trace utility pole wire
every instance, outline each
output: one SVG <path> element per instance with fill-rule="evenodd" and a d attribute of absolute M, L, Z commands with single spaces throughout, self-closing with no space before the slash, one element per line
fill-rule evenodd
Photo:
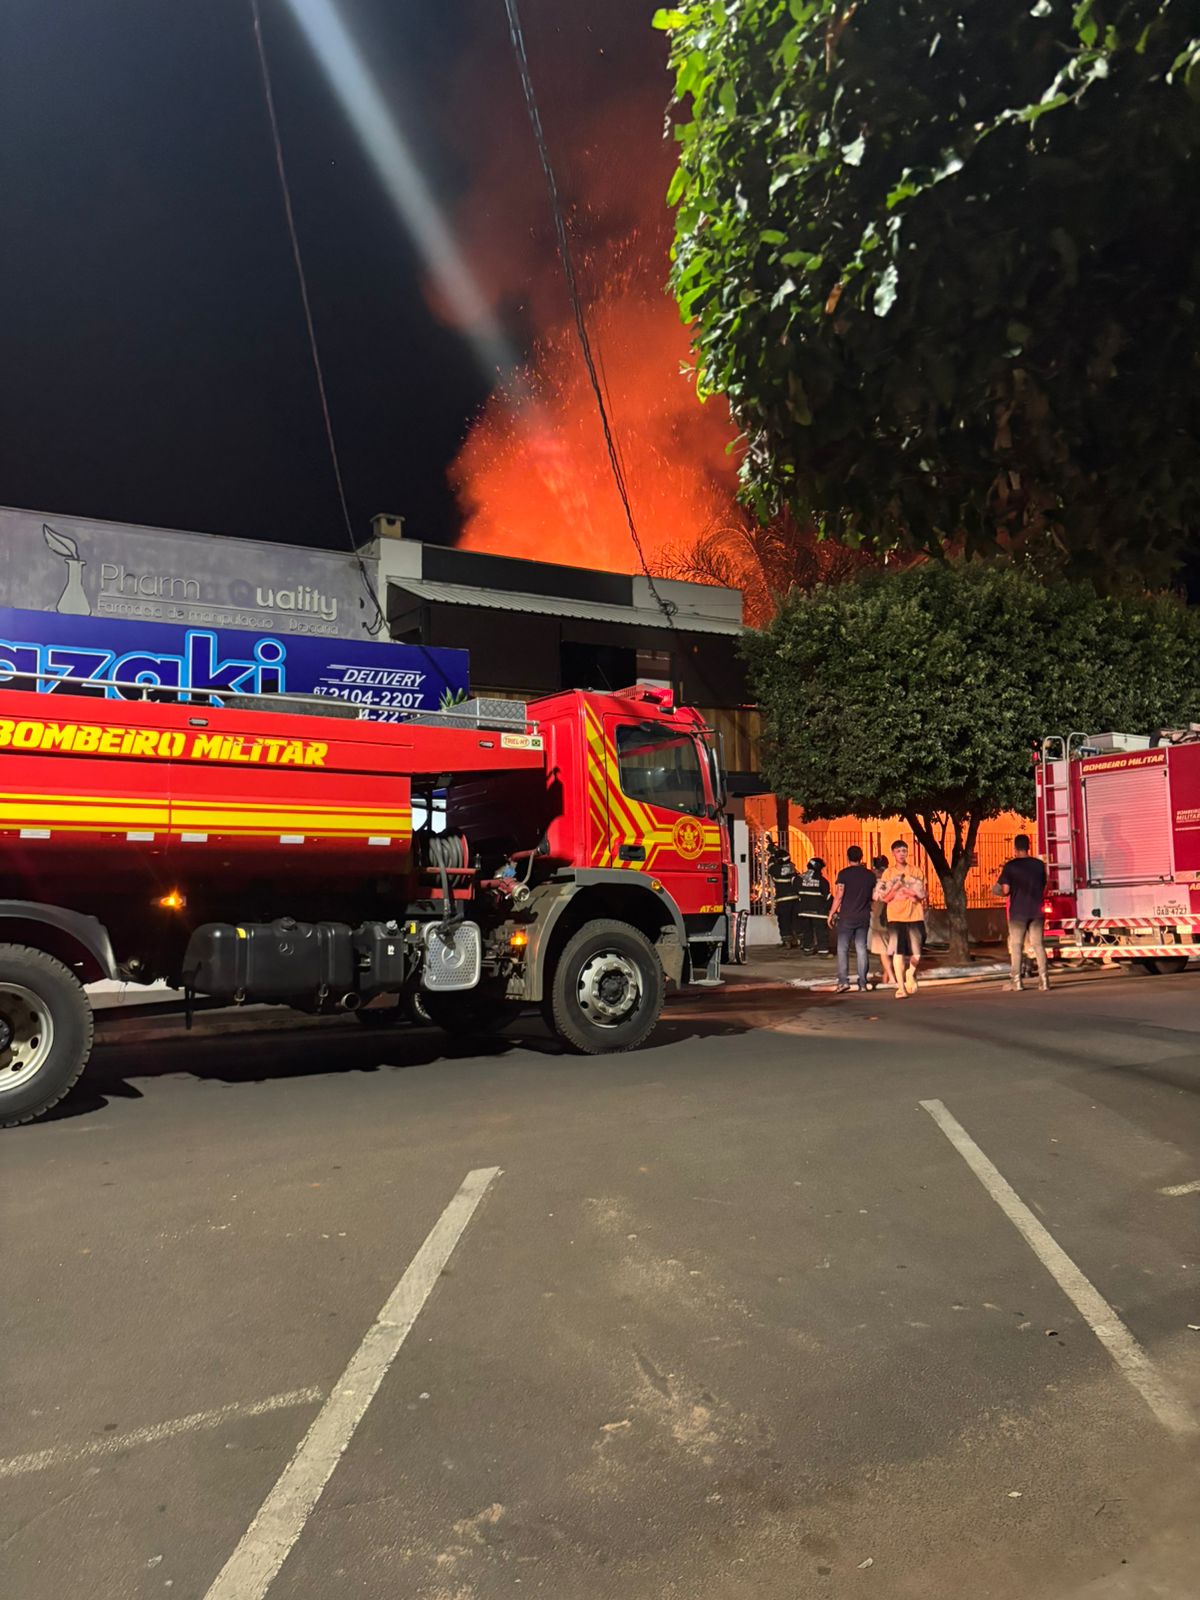
<path fill-rule="evenodd" d="M 293 258 L 300 291 L 311 357 L 337 493 L 347 538 L 363 584 L 377 615 L 377 624 L 368 630 L 373 634 L 389 632 L 387 620 L 377 593 L 358 548 L 350 515 L 319 350 L 306 276 L 301 253 L 265 47 L 258 0 L 249 0 L 264 95 L 271 131 L 277 170 Z"/>
<path fill-rule="evenodd" d="M 661 595 L 650 570 L 634 517 L 625 476 L 613 434 L 592 348 L 577 280 L 561 201 L 531 75 L 517 0 L 505 0 L 510 36 L 517 62 L 525 101 L 549 195 L 558 252 L 571 303 L 576 332 L 601 421 L 608 458 L 624 511 L 629 533 L 653 597 L 668 623 L 672 623 L 678 607 Z"/>

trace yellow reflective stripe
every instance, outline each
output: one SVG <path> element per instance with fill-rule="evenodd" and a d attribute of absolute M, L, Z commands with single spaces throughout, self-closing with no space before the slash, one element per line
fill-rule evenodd
<path fill-rule="evenodd" d="M 302 799 L 296 800 L 281 797 L 274 800 L 250 802 L 223 796 L 207 797 L 178 797 L 172 803 L 177 807 L 199 808 L 208 807 L 227 812 L 243 811 L 248 814 L 273 813 L 293 805 L 310 814 L 319 814 L 331 816 L 378 814 L 374 806 L 342 805 L 320 805 Z M 393 808 L 396 814 L 411 815 L 411 807 L 400 805 Z"/>
<path fill-rule="evenodd" d="M 177 805 L 171 808 L 172 823 L 190 826 L 203 819 L 215 826 L 219 823 L 238 827 L 271 828 L 278 823 L 293 826 L 305 825 L 314 829 L 329 828 L 359 832 L 366 827 L 373 831 L 381 831 L 377 824 L 387 823 L 393 831 L 410 826 L 411 817 L 401 813 L 357 811 L 335 814 L 315 813 L 305 810 L 290 810 L 278 809 L 269 813 L 248 814 L 236 810 Z"/>
<path fill-rule="evenodd" d="M 225 836 L 270 837 L 280 834 L 303 834 L 309 838 L 362 838 L 372 836 L 384 836 L 389 825 L 384 821 L 375 826 L 359 826 L 345 828 L 313 827 L 285 818 L 271 822 L 253 825 L 235 825 L 203 819 L 190 820 L 185 823 L 174 822 L 169 830 L 172 833 L 189 832 L 203 832 Z M 393 827 L 387 836 L 395 839 L 398 844 L 407 844 L 407 836 L 401 834 Z"/>
<path fill-rule="evenodd" d="M 81 832 L 111 829 L 136 829 L 154 831 L 200 831 L 265 835 L 283 832 L 302 832 L 315 836 L 406 836 L 410 832 L 411 814 L 356 812 L 340 815 L 303 812 L 279 812 L 252 815 L 187 807 L 111 802 L 100 805 L 30 801 L 20 806 L 0 806 L 0 827 L 43 826 Z"/>
<path fill-rule="evenodd" d="M 0 824 L 5 822 L 27 824 L 35 822 L 49 824 L 64 824 L 75 823 L 97 826 L 108 824 L 120 826 L 166 827 L 170 812 L 163 806 L 153 807 L 110 803 L 102 807 L 81 807 L 75 804 L 31 802 L 18 806 L 0 806 Z"/>

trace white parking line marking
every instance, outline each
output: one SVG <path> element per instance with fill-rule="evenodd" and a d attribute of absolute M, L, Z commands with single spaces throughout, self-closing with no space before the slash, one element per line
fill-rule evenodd
<path fill-rule="evenodd" d="M 262 1600 L 291 1550 L 447 1262 L 499 1168 L 472 1170 L 421 1246 L 360 1345 L 290 1461 L 206 1595 L 204 1600 Z"/>
<path fill-rule="evenodd" d="M 1198 1425 L 1189 1408 L 1162 1378 L 1148 1356 L 1114 1310 L 1060 1246 L 940 1100 L 920 1102 L 978 1178 L 984 1188 L 1011 1221 L 1105 1347 L 1118 1369 L 1137 1391 L 1163 1427 L 1176 1435 L 1194 1434 Z"/>
<path fill-rule="evenodd" d="M 148 1426 L 121 1434 L 113 1434 L 78 1445 L 54 1447 L 0 1461 L 0 1479 L 25 1475 L 61 1466 L 72 1465 L 100 1457 L 114 1455 L 136 1447 L 174 1438 L 187 1433 L 214 1429 L 231 1421 L 315 1403 L 322 1399 L 323 1391 L 314 1387 L 278 1394 L 252 1403 L 237 1403 Z"/>
<path fill-rule="evenodd" d="M 1158 1190 L 1161 1195 L 1171 1197 L 1178 1197 L 1200 1192 L 1200 1179 L 1178 1185 L 1165 1187 Z"/>

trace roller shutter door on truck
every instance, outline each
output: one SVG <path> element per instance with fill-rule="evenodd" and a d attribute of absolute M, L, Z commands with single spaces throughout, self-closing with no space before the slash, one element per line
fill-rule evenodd
<path fill-rule="evenodd" d="M 1084 805 L 1087 854 L 1087 881 L 1092 884 L 1136 884 L 1170 879 L 1172 872 L 1169 799 L 1165 761 L 1153 764 L 1137 765 L 1124 770 L 1087 772 L 1084 785 Z"/>

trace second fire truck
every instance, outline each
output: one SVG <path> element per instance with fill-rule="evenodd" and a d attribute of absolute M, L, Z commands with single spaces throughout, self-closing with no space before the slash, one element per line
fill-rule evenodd
<path fill-rule="evenodd" d="M 1043 739 L 1035 763 L 1038 833 L 1048 872 L 1046 923 L 1049 950 L 1060 959 L 1091 962 L 1134 962 L 1154 974 L 1183 970 L 1192 955 L 1200 955 L 1200 739 L 1194 730 L 1185 733 L 1150 735 L 1075 733 Z"/>

